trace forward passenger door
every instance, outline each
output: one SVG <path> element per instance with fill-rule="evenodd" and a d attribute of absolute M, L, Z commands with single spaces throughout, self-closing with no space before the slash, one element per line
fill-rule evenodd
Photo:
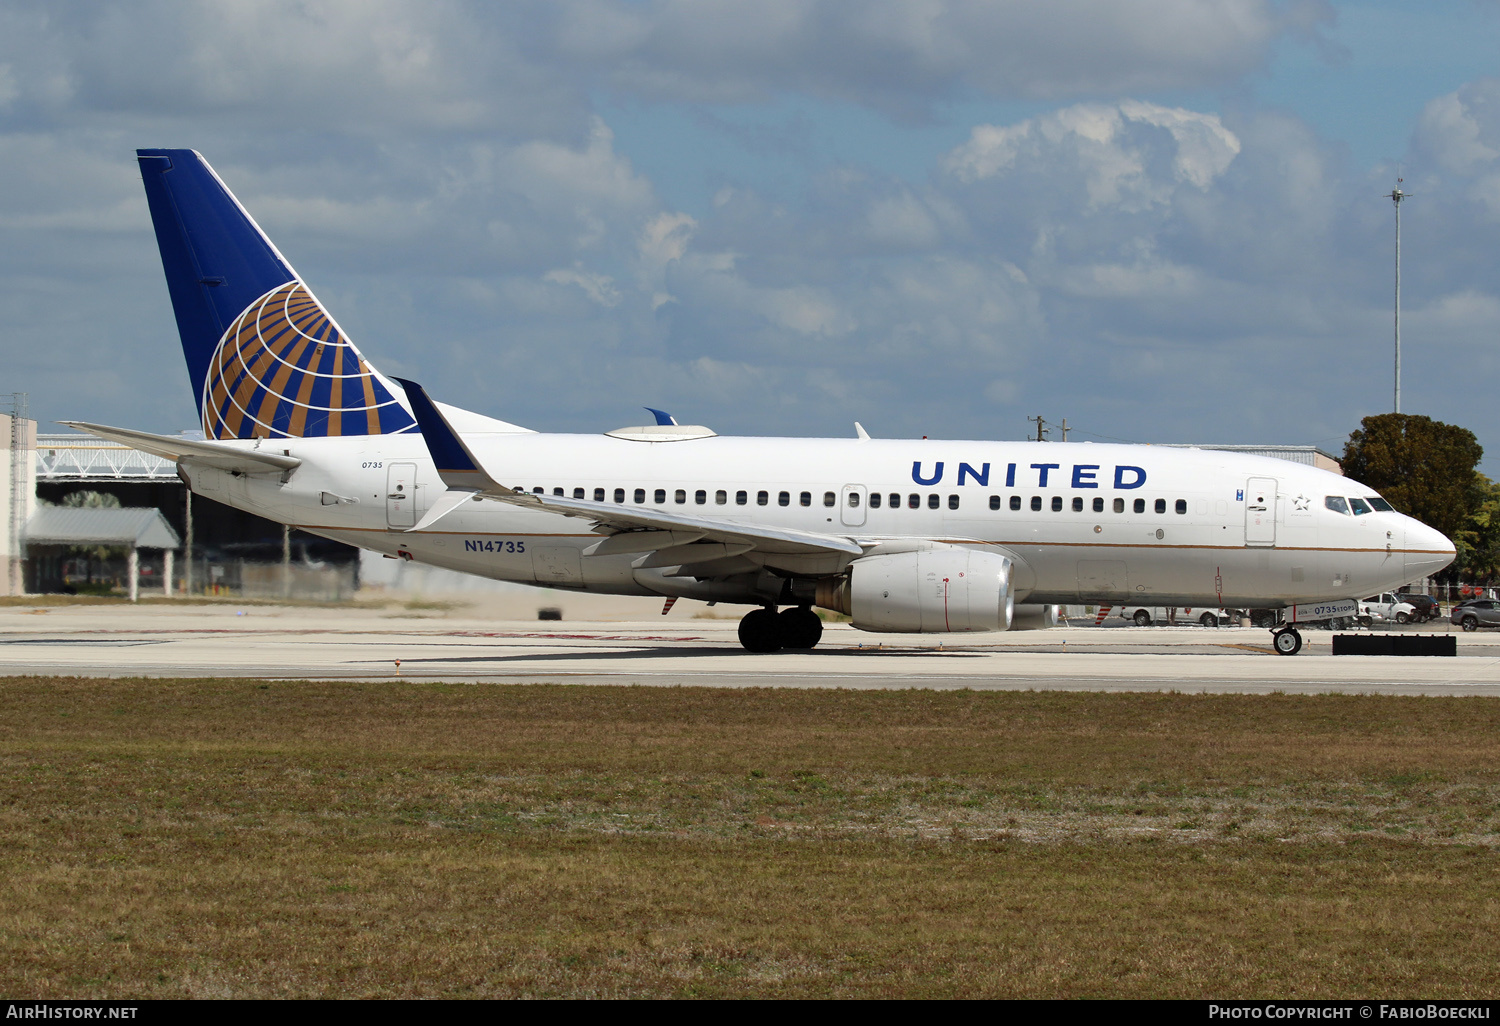
<path fill-rule="evenodd" d="M 1245 496 L 1245 546 L 1271 547 L 1276 543 L 1276 523 L 1277 479 L 1252 478 L 1247 481 Z"/>

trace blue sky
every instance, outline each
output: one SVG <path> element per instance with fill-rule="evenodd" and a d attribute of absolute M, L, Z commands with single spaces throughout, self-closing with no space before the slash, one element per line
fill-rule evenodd
<path fill-rule="evenodd" d="M 456 2 L 182 3 L 7 5 L 0 15 L 0 333 L 9 389 L 29 391 L 35 413 L 175 431 L 196 421 L 132 154 L 136 146 L 190 146 L 204 152 L 362 348 L 383 370 L 420 379 L 436 397 L 544 430 L 604 430 L 640 420 L 645 404 L 736 434 L 849 434 L 855 419 L 882 435 L 1021 438 L 1037 412 L 1097 439 L 1311 443 L 1336 451 L 1361 417 L 1390 408 L 1390 191 L 1398 164 L 1407 178 L 1404 409 L 1472 427 L 1491 451 L 1484 469 L 1500 475 L 1500 431 L 1490 426 L 1500 350 L 1500 4 L 1476 0 L 1437 5 L 1249 0 L 1056 3 L 590 0 L 494 5 Z"/>

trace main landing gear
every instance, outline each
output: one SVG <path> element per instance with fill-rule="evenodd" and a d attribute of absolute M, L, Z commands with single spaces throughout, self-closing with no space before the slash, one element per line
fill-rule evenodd
<path fill-rule="evenodd" d="M 1290 656 L 1298 653 L 1303 645 L 1303 640 L 1301 635 L 1294 627 L 1286 626 L 1273 632 L 1273 647 L 1278 654 Z"/>
<path fill-rule="evenodd" d="M 742 646 L 750 652 L 773 652 L 783 648 L 795 650 L 810 650 L 819 642 L 822 632 L 822 621 L 809 606 L 790 607 L 778 613 L 773 605 L 748 612 L 740 621 L 738 633 Z"/>

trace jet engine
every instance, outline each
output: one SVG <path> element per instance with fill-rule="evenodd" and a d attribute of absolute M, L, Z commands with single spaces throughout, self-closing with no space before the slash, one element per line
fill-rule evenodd
<path fill-rule="evenodd" d="M 1057 625 L 1059 618 L 1059 606 L 1052 604 L 1043 605 L 1037 604 L 1017 604 L 1014 609 L 1010 629 L 1015 631 L 1049 629 Z"/>
<path fill-rule="evenodd" d="M 881 632 L 920 633 L 1003 631 L 1010 627 L 1014 604 L 1011 579 L 1011 561 L 1001 555 L 952 546 L 941 546 L 915 551 L 862 557 L 851 563 L 846 576 L 817 583 L 817 605 L 851 615 L 855 628 Z"/>

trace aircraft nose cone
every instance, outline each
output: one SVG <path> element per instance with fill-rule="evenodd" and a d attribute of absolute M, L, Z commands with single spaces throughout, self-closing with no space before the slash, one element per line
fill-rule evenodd
<path fill-rule="evenodd" d="M 1405 534 L 1405 573 L 1409 580 L 1433 575 L 1451 563 L 1457 554 L 1453 543 L 1442 533 L 1417 521 L 1413 520 L 1408 523 Z"/>

